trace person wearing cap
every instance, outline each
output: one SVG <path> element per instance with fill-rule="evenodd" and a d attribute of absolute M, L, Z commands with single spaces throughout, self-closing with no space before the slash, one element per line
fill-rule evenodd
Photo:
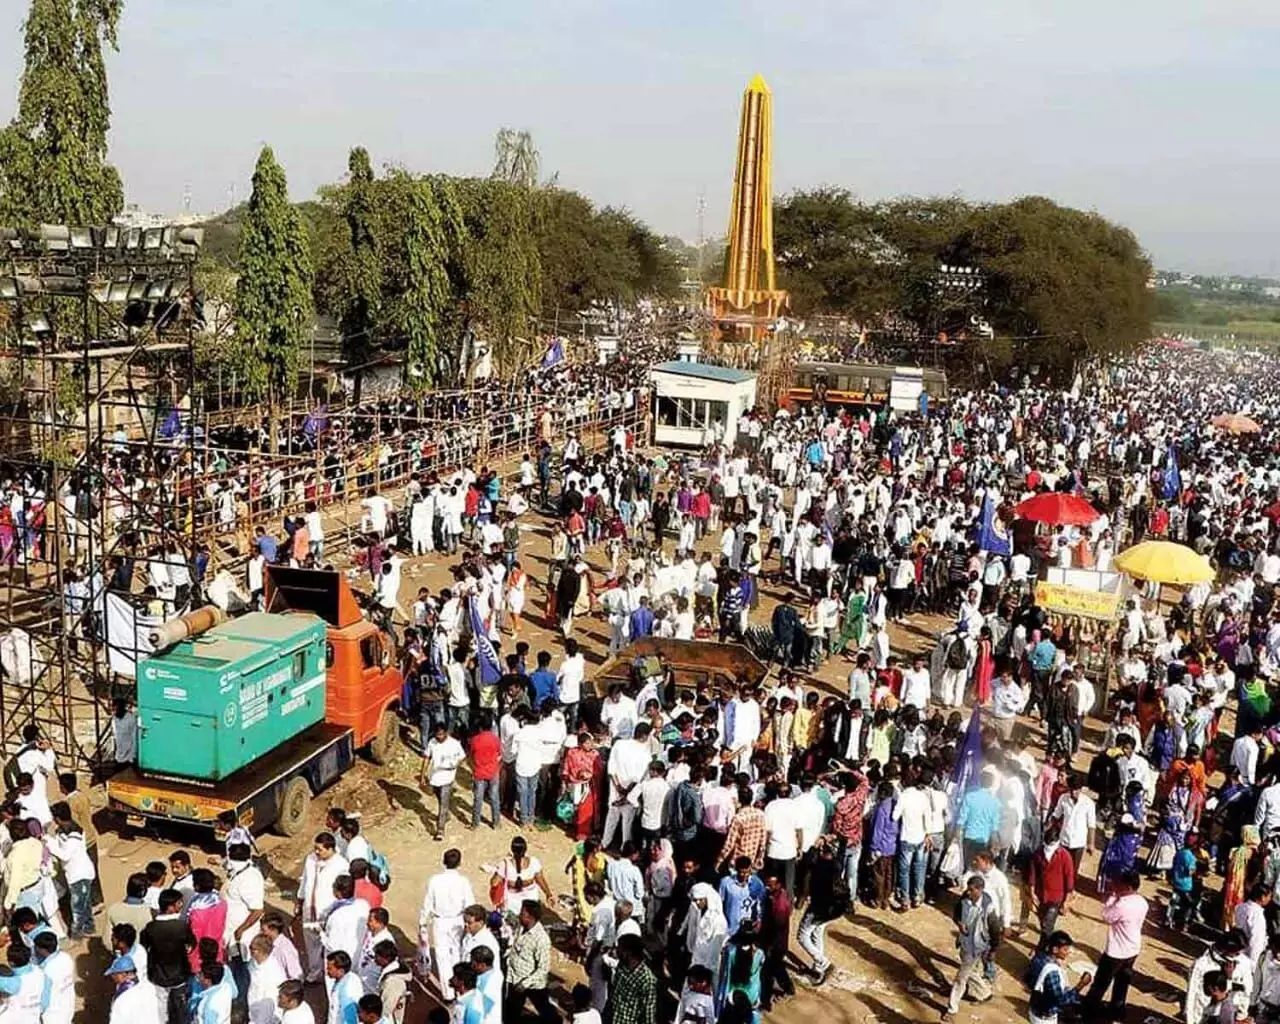
<path fill-rule="evenodd" d="M 115 986 L 109 1018 L 109 1024 L 164 1024 L 160 1014 L 160 1002 L 155 987 L 148 981 L 139 978 L 133 959 L 127 955 L 115 957 L 103 976 L 110 978 Z"/>

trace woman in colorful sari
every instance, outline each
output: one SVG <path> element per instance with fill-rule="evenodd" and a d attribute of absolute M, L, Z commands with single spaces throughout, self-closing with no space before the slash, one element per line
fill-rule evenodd
<path fill-rule="evenodd" d="M 589 731 L 583 730 L 578 737 L 578 746 L 567 749 L 562 760 L 561 773 L 566 792 L 575 805 L 572 820 L 574 839 L 583 840 L 592 834 L 596 810 L 596 781 L 600 759 L 594 738 Z"/>
<path fill-rule="evenodd" d="M 1255 825 L 1246 825 L 1241 830 L 1241 844 L 1230 854 L 1223 889 L 1223 908 L 1219 926 L 1225 931 L 1234 926 L 1234 913 L 1237 906 L 1244 901 L 1245 894 L 1261 871 L 1266 857 L 1258 855 L 1261 842 L 1260 829 Z"/>
<path fill-rule="evenodd" d="M 849 596 L 844 611 L 840 632 L 832 644 L 832 652 L 836 654 L 843 653 L 850 647 L 856 652 L 862 645 L 865 639 L 866 625 L 865 611 L 867 598 L 860 578 Z"/>
<path fill-rule="evenodd" d="M 1175 777 L 1162 812 L 1160 827 L 1147 862 L 1148 872 L 1153 878 L 1169 871 L 1173 864 L 1175 855 L 1184 845 L 1187 833 L 1194 823 L 1194 807 L 1196 796 L 1187 773 L 1185 771 Z"/>
<path fill-rule="evenodd" d="M 733 1002 L 736 993 L 741 993 L 752 1009 L 752 1022 L 759 1024 L 761 1018 L 760 1003 L 764 954 L 757 946 L 757 937 L 753 927 L 745 926 L 726 944 L 717 992 L 716 1006 L 719 1010 Z"/>
<path fill-rule="evenodd" d="M 1228 612 L 1217 632 L 1214 641 L 1215 653 L 1234 669 L 1241 640 L 1240 626 L 1233 612 Z"/>
<path fill-rule="evenodd" d="M 977 657 L 974 668 L 974 676 L 975 698 L 978 704 L 984 705 L 990 702 L 992 691 L 992 681 L 994 674 L 994 663 L 992 633 L 989 627 L 983 626 L 981 631 L 977 646 Z"/>

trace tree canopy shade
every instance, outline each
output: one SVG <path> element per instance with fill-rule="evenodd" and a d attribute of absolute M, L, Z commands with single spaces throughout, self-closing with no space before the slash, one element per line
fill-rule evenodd
<path fill-rule="evenodd" d="M 1034 352 L 1039 360 L 1065 362 L 1085 353 L 1123 351 L 1148 338 L 1154 302 L 1146 285 L 1152 268 L 1131 232 L 1095 214 L 1067 208 L 1037 196 L 1002 204 L 972 204 L 957 198 L 908 198 L 873 204 L 858 203 L 845 189 L 825 188 L 792 193 L 775 206 L 775 235 L 782 286 L 791 292 L 793 309 L 799 313 L 820 312 L 850 315 L 872 325 L 892 319 L 910 320 L 925 334 L 938 330 L 948 309 L 937 283 L 941 265 L 975 266 L 981 273 L 984 286 L 971 305 L 1000 335 L 1047 341 Z"/>
<path fill-rule="evenodd" d="M 241 233 L 238 259 L 239 275 L 236 292 L 237 339 L 237 363 L 245 391 L 274 405 L 290 395 L 296 383 L 297 368 L 304 341 L 312 329 L 312 274 L 309 242 L 297 209 L 288 201 L 286 176 L 268 145 L 259 156 L 253 177 L 252 191 Z"/>
<path fill-rule="evenodd" d="M 597 210 L 590 201 L 578 193 L 552 187 L 541 192 L 541 213 L 538 224 L 538 246 L 543 275 L 544 306 L 575 312 L 597 301 L 630 302 L 642 297 L 670 296 L 678 292 L 681 280 L 680 260 L 667 244 L 627 211 L 608 207 Z"/>
<path fill-rule="evenodd" d="M 372 350 L 382 304 L 382 272 L 378 251 L 378 236 L 374 221 L 374 176 L 367 150 L 358 146 L 349 152 L 348 179 L 341 209 L 346 245 L 339 252 L 341 292 L 338 298 L 338 322 L 344 341 L 346 365 L 355 369 L 355 400 L 359 401 L 364 367 Z"/>
<path fill-rule="evenodd" d="M 107 223 L 123 206 L 123 188 L 117 171 L 106 160 L 110 114 L 104 48 L 116 46 L 116 31 L 124 0 L 32 0 L 25 24 L 25 64 L 20 83 L 16 118 L 0 134 L 0 222 L 33 225 L 37 223 L 96 224 Z"/>

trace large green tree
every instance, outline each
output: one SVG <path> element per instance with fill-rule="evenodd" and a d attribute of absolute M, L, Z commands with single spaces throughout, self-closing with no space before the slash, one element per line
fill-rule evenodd
<path fill-rule="evenodd" d="M 1149 336 L 1154 302 L 1146 284 L 1152 268 L 1131 232 L 1097 215 L 1063 207 L 1038 196 L 1003 204 L 972 204 L 954 197 L 901 199 L 873 204 L 860 204 L 846 190 L 825 188 L 785 196 L 775 208 L 776 249 L 782 285 L 791 291 L 793 308 L 799 313 L 833 313 L 854 316 L 873 329 L 910 324 L 924 336 L 969 325 L 970 317 L 981 316 L 1004 340 L 1016 339 L 1038 363 L 1064 365 L 1084 354 L 1129 350 Z M 977 269 L 980 287 L 941 270 L 954 265 Z"/>
<path fill-rule="evenodd" d="M 342 263 L 339 325 L 343 338 L 345 360 L 355 373 L 354 400 L 360 401 L 365 367 L 375 347 L 383 301 L 383 273 L 379 253 L 379 234 L 376 223 L 375 180 L 368 152 L 361 146 L 350 151 L 348 166 L 348 182 L 342 196 L 342 218 L 346 231 Z"/>
<path fill-rule="evenodd" d="M 312 272 L 308 238 L 297 209 L 289 203 L 286 176 L 269 146 L 264 146 L 254 171 L 252 193 L 243 222 L 238 258 L 239 274 L 236 292 L 238 364 L 246 392 L 275 406 L 292 395 L 295 388 L 300 354 L 312 329 Z"/>
<path fill-rule="evenodd" d="M 446 198 L 443 210 L 438 191 L 439 183 L 395 171 L 390 182 L 402 226 L 395 257 L 397 269 L 396 297 L 392 306 L 393 328 L 404 341 L 407 383 L 414 390 L 424 390 L 439 382 L 441 352 L 452 347 L 447 344 L 450 309 L 455 300 L 449 273 L 453 213 Z"/>
<path fill-rule="evenodd" d="M 16 117 L 0 135 L 0 222 L 33 225 L 40 222 L 90 224 L 108 222 L 123 206 L 123 187 L 118 173 L 107 161 L 110 114 L 104 47 L 115 47 L 123 0 L 32 0 L 25 26 L 25 65 L 20 84 Z"/>

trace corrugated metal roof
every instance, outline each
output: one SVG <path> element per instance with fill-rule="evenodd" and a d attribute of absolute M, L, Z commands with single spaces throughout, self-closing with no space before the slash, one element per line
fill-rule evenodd
<path fill-rule="evenodd" d="M 743 383 L 755 379 L 755 373 L 738 369 L 693 362 L 679 361 L 670 361 L 653 365 L 650 371 L 667 373 L 733 384 Z"/>

